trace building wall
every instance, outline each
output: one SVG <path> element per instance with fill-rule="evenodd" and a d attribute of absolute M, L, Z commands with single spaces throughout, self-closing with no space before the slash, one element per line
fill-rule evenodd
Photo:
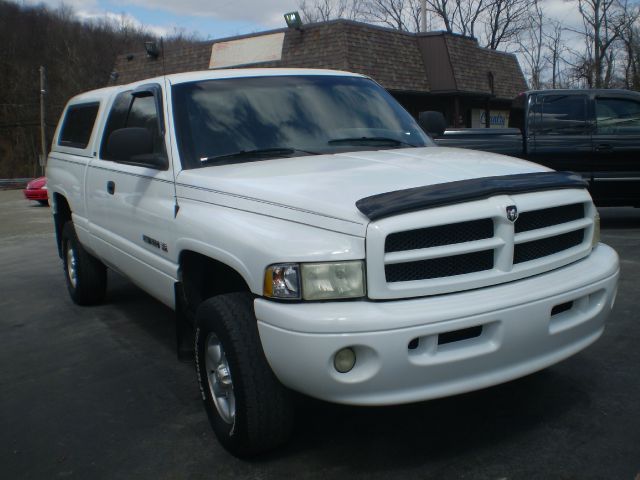
<path fill-rule="evenodd" d="M 111 78 L 110 85 L 120 85 L 167 74 L 203 70 L 208 69 L 211 52 L 211 43 L 201 43 L 189 47 L 177 49 L 165 49 L 164 58 L 154 59 L 148 58 L 145 52 L 138 52 L 130 54 L 123 54 L 118 57 L 114 66 L 114 71 L 117 75 L 115 79 Z"/>

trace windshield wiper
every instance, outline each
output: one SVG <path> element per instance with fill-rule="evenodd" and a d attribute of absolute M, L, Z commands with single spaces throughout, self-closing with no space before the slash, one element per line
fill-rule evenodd
<path fill-rule="evenodd" d="M 399 146 L 418 147 L 418 146 L 392 137 L 372 136 L 371 137 L 363 136 L 361 137 L 339 138 L 330 140 L 327 142 L 329 145 L 333 145 L 346 144 L 350 145 L 355 144 L 379 143 L 386 144 L 391 144 L 394 146 Z"/>
<path fill-rule="evenodd" d="M 200 158 L 201 163 L 216 162 L 221 160 L 238 159 L 263 158 L 267 158 L 291 155 L 300 152 L 312 155 L 316 155 L 319 153 L 299 149 L 284 147 L 272 147 L 274 148 L 269 148 L 246 150 L 242 150 L 233 153 Z"/>

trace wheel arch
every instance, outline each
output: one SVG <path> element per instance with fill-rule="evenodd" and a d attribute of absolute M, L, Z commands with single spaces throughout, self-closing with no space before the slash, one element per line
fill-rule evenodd
<path fill-rule="evenodd" d="M 62 250 L 62 231 L 65 223 L 72 220 L 72 212 L 69 203 L 64 195 L 56 192 L 51 196 L 55 233 L 59 257 L 62 258 L 63 253 Z"/>
<path fill-rule="evenodd" d="M 209 255 L 193 249 L 183 249 L 179 255 L 179 280 L 176 290 L 176 307 L 182 307 L 190 320 L 195 319 L 195 312 L 199 304 L 209 298 L 223 294 L 237 292 L 252 292 L 250 283 L 247 279 L 248 272 L 241 273 L 240 269 L 230 265 L 231 262 L 219 260 Z"/>

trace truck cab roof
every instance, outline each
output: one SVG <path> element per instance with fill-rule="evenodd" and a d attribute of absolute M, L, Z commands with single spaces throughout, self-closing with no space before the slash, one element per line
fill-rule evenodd
<path fill-rule="evenodd" d="M 85 103 L 107 99 L 118 92 L 132 89 L 138 86 L 150 83 L 162 83 L 165 79 L 172 85 L 204 80 L 209 80 L 235 78 L 286 76 L 315 76 L 320 75 L 366 77 L 362 75 L 343 71 L 324 69 L 282 68 L 249 68 L 245 69 L 231 69 L 207 70 L 172 74 L 164 76 L 154 77 L 127 84 L 112 86 L 85 92 L 70 99 L 69 104 Z"/>

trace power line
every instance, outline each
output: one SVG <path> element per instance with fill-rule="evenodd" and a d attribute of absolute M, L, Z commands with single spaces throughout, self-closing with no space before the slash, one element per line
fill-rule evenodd
<path fill-rule="evenodd" d="M 16 104 L 10 104 L 6 103 L 8 104 L 0 104 L 0 107 L 13 107 L 32 106 L 37 106 L 40 104 L 36 103 L 32 103 Z"/>
<path fill-rule="evenodd" d="M 7 128 L 5 129 L 11 128 L 32 127 L 40 127 L 40 123 L 38 122 L 35 122 L 31 123 L 27 123 L 5 124 L 0 124 L 0 128 Z M 47 127 L 54 127 L 57 125 L 51 124 L 46 124 Z"/>

